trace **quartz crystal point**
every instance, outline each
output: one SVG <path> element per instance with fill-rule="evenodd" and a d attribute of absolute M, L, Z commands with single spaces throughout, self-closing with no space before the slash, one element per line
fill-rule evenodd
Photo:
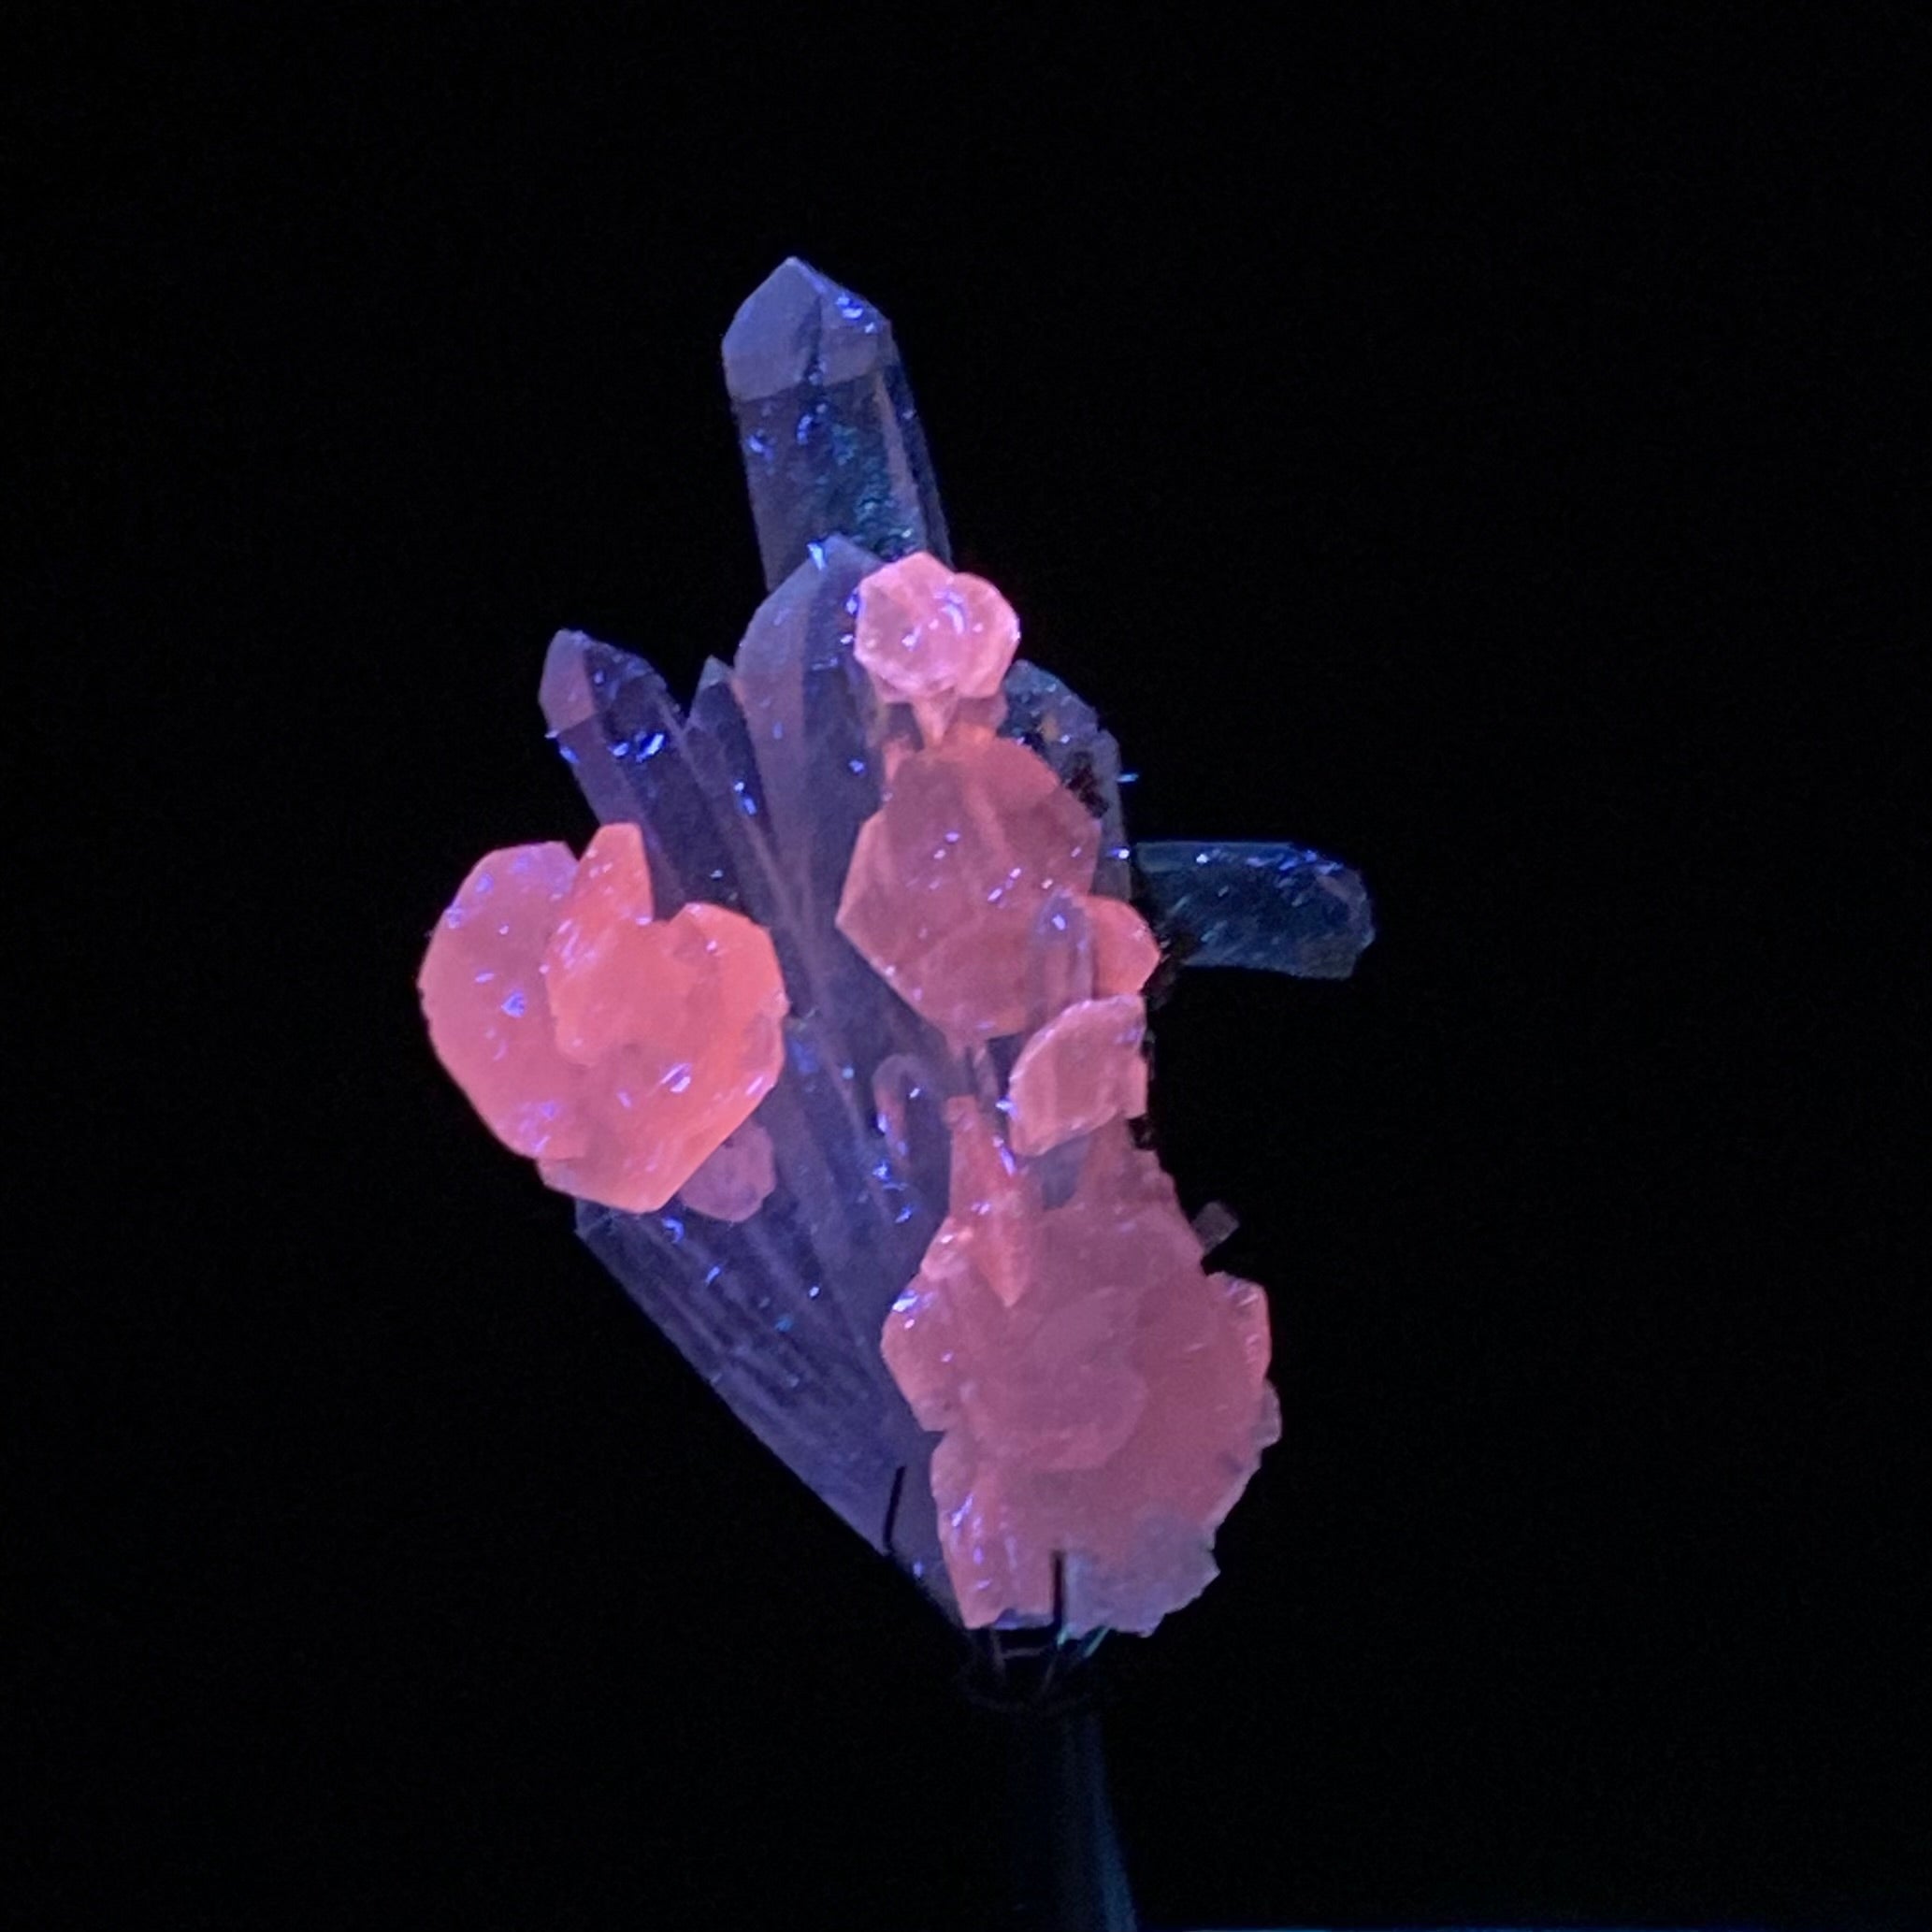
<path fill-rule="evenodd" d="M 555 843 L 494 855 L 474 872 L 432 942 L 422 982 L 435 1047 L 499 1137 L 576 1194 L 581 1235 L 739 1419 L 849 1524 L 965 1623 L 1148 1630 L 1213 1577 L 1212 1536 L 1279 1430 L 1262 1291 L 1204 1265 L 1229 1218 L 1189 1223 L 1158 1161 L 1130 1127 L 1146 1101 L 1145 989 L 1162 958 L 1339 977 L 1372 934 L 1355 874 L 1293 846 L 1128 844 L 1118 747 L 1088 703 L 1016 651 L 1019 621 L 989 583 L 953 573 L 922 432 L 885 318 L 799 261 L 787 261 L 744 303 L 723 347 L 769 591 L 729 664 L 709 660 L 686 708 L 642 657 L 570 630 L 553 640 L 540 690 L 547 724 L 604 829 L 580 863 Z M 702 1106 L 660 1099 L 664 1149 L 626 1152 L 612 1183 L 608 1124 L 643 1039 L 666 1087 L 703 1070 Z M 720 1037 L 685 1050 L 676 1029 L 700 1011 Z"/>
<path fill-rule="evenodd" d="M 768 589 L 777 587 L 806 556 L 808 546 L 836 533 L 887 561 L 919 551 L 947 560 L 947 537 L 922 429 L 888 322 L 877 310 L 794 257 L 780 265 L 742 306 L 724 339 L 723 357 Z"/>
<path fill-rule="evenodd" d="M 1156 933 L 1188 965 L 1248 968 L 1308 978 L 1347 978 L 1375 933 L 1368 896 L 1360 877 L 1346 866 L 1315 852 L 1279 843 L 1142 843 L 1133 849 L 1133 862 Z"/>

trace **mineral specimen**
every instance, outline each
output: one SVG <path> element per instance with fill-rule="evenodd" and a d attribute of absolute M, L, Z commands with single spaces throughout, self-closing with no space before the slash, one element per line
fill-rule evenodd
<path fill-rule="evenodd" d="M 1066 1632 L 1151 1628 L 1213 1576 L 1212 1536 L 1278 1432 L 1263 1296 L 1251 1285 L 1214 1272 L 1158 1161 L 1129 1127 L 1146 1108 L 1146 988 L 1161 958 L 1338 977 L 1373 934 L 1355 874 L 1294 846 L 1127 844 L 1118 748 L 1083 699 L 1016 652 L 1019 623 L 990 583 L 952 570 L 923 438 L 885 319 L 800 263 L 787 262 L 740 310 L 724 353 L 770 590 L 729 665 L 709 663 L 686 711 L 644 661 L 572 631 L 557 635 L 543 670 L 542 709 L 603 828 L 578 862 L 558 843 L 497 853 L 474 871 L 432 938 L 420 980 L 434 1046 L 496 1134 L 578 1199 L 581 1234 L 736 1414 L 841 1516 L 970 1627 L 1060 1621 Z"/>

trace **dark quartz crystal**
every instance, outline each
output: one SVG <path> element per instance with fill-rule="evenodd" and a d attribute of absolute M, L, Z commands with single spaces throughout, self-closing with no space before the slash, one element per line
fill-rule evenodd
<path fill-rule="evenodd" d="M 1313 978 L 1346 978 L 1374 934 L 1369 899 L 1359 875 L 1339 862 L 1305 848 L 1276 843 L 1144 842 L 1132 848 L 1138 896 L 1162 946 L 1189 965 L 1239 967 Z"/>
<path fill-rule="evenodd" d="M 841 534 L 885 562 L 922 550 L 950 562 L 948 541 L 922 429 L 887 320 L 878 310 L 795 257 L 783 263 L 743 305 L 723 339 L 723 357 L 768 589 L 775 589 L 805 559 L 809 544 Z"/>

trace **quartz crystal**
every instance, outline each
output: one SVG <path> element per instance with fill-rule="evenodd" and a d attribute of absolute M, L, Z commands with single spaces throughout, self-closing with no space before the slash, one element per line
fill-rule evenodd
<path fill-rule="evenodd" d="M 948 554 L 946 532 L 922 429 L 889 323 L 877 310 L 794 257 L 780 265 L 743 305 L 723 339 L 725 377 L 735 415 L 768 588 L 775 588 L 803 560 L 812 542 L 841 534 L 887 561 L 921 550 L 944 561 Z"/>
<path fill-rule="evenodd" d="M 793 260 L 752 295 L 726 336 L 725 363 L 770 590 L 729 663 L 709 661 L 686 707 L 641 657 L 569 630 L 552 642 L 540 695 L 552 733 L 602 826 L 580 861 L 555 843 L 494 854 L 474 870 L 432 937 L 420 981 L 433 1045 L 494 1133 L 577 1199 L 582 1236 L 737 1416 L 837 1513 L 964 1623 L 1149 1630 L 1213 1577 L 1212 1537 L 1279 1430 L 1262 1290 L 1204 1265 L 1232 1218 L 1208 1209 L 1191 1225 L 1139 1127 L 1147 1096 L 1146 992 L 1161 959 L 1339 977 L 1373 934 L 1361 882 L 1339 865 L 1292 846 L 1128 844 L 1118 745 L 1078 695 L 1016 653 L 1020 622 L 991 583 L 951 570 L 930 465 L 889 327 L 872 307 Z"/>
<path fill-rule="evenodd" d="M 1368 896 L 1357 873 L 1316 852 L 1277 843 L 1144 843 L 1134 848 L 1134 862 L 1158 933 L 1188 964 L 1267 970 L 1306 978 L 1346 978 L 1374 934 Z"/>

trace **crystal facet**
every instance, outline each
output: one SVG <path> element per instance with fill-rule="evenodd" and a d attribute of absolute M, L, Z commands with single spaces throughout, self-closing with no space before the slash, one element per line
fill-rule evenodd
<path fill-rule="evenodd" d="M 1116 1118 L 1136 1118 L 1146 1112 L 1147 1071 L 1141 1048 L 1146 1031 L 1146 1005 L 1136 994 L 1122 994 L 1067 1004 L 1028 1039 L 1009 1075 L 1009 1143 L 1016 1154 L 1040 1156 Z"/>

